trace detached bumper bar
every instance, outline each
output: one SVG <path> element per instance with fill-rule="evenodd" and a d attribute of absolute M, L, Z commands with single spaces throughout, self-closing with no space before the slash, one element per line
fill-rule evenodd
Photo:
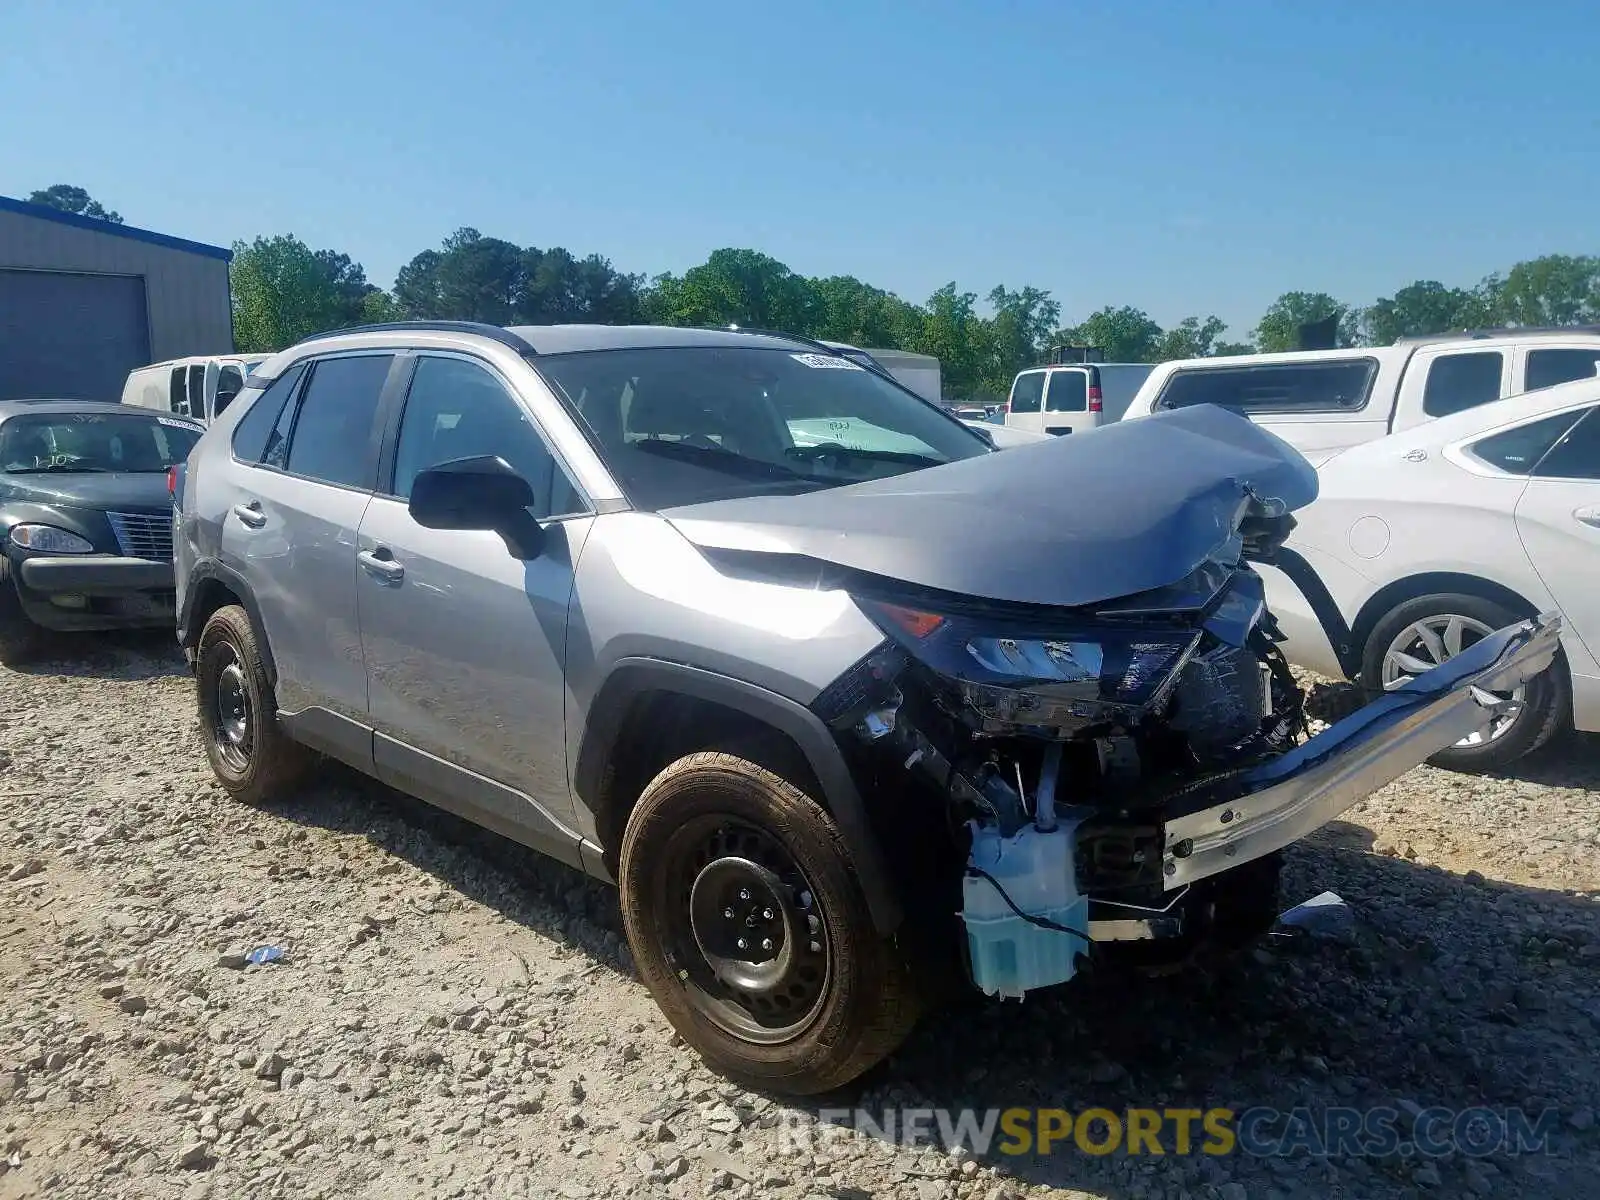
<path fill-rule="evenodd" d="M 1551 665 L 1559 648 L 1560 615 L 1551 613 L 1497 631 L 1443 664 L 1416 677 L 1274 761 L 1247 773 L 1241 781 L 1248 790 L 1234 801 L 1172 819 L 1164 825 L 1163 884 L 1170 891 L 1261 857 L 1304 837 L 1436 753 L 1489 726 L 1505 701 L 1490 693 L 1515 690 Z"/>

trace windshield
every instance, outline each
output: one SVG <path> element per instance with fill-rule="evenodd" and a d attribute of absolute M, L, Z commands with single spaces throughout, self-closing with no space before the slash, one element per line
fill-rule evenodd
<path fill-rule="evenodd" d="M 13 474 L 59 472 L 162 472 L 175 463 L 184 461 L 201 434 L 200 427 L 176 419 L 129 413 L 54 413 L 18 415 L 0 425 L 0 471 Z"/>
<path fill-rule="evenodd" d="M 889 476 L 990 452 L 990 447 L 971 430 L 895 384 L 845 358 L 823 353 L 740 347 L 611 350 L 539 356 L 533 364 L 579 410 L 601 446 L 603 458 L 631 503 L 646 510 L 747 495 L 808 491 Z"/>

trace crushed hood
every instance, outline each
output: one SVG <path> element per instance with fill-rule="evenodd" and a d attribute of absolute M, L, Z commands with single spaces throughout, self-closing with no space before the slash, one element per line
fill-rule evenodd
<path fill-rule="evenodd" d="M 1312 466 L 1287 443 L 1241 416 L 1206 404 L 891 477 L 795 496 L 752 496 L 684 506 L 663 513 L 684 536 L 701 548 L 800 557 L 921 587 L 1001 602 L 1076 607 L 1166 586 L 1189 575 L 1235 531 L 1250 494 L 1290 512 L 1315 500 L 1318 480 Z"/>

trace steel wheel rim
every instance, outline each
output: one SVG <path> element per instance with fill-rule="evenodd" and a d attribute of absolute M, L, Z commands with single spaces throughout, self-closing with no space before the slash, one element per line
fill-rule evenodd
<path fill-rule="evenodd" d="M 246 679 L 237 654 L 230 645 L 227 649 L 227 660 L 218 674 L 212 709 L 213 740 L 221 757 L 233 769 L 242 771 L 248 766 L 253 745 L 252 726 L 253 708 Z"/>
<path fill-rule="evenodd" d="M 1458 614 L 1439 614 L 1410 623 L 1395 636 L 1385 653 L 1382 664 L 1382 686 L 1386 692 L 1400 687 L 1422 672 L 1445 662 L 1494 631 L 1490 626 L 1476 619 Z M 1454 744 L 1454 748 L 1468 748 L 1486 745 L 1504 736 L 1518 720 L 1525 709 L 1526 686 L 1508 692 L 1495 694 L 1509 698 L 1510 702 L 1485 730 L 1476 732 Z"/>
<path fill-rule="evenodd" d="M 658 921 L 665 957 L 695 1010 L 727 1033 L 753 1044 L 774 1045 L 792 1040 L 811 1026 L 822 1009 L 831 979 L 831 939 L 827 919 L 812 887 L 789 852 L 776 837 L 751 824 L 718 816 L 693 819 L 673 834 L 663 852 L 669 865 L 666 901 Z"/>

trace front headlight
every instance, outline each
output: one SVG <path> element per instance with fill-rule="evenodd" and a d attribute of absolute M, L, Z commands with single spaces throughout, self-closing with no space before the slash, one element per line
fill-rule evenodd
<path fill-rule="evenodd" d="M 23 548 L 42 553 L 71 554 L 94 554 L 94 547 L 90 541 L 70 531 L 43 524 L 20 524 L 11 528 L 9 536 L 13 544 Z"/>
<path fill-rule="evenodd" d="M 1032 713 L 1040 725 L 1057 725 L 1067 718 L 1085 722 L 1107 719 L 1116 710 L 1143 709 L 1160 703 L 1199 644 L 1203 631 L 1195 626 L 1077 618 L 1036 625 L 951 614 L 938 614 L 858 598 L 859 606 L 895 641 L 919 661 L 954 684 L 968 705 L 983 717 L 1028 724 Z"/>

